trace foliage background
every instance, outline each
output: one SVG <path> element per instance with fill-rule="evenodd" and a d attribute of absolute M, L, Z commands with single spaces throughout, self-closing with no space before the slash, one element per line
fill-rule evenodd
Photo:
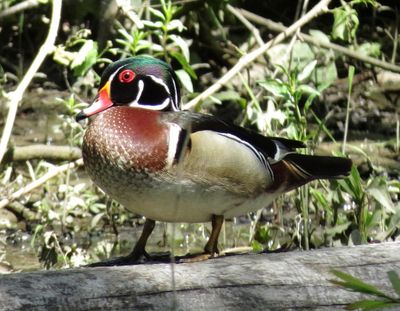
<path fill-rule="evenodd" d="M 0 199 L 5 203 L 1 211 L 1 245 L 2 261 L 5 268 L 28 269 L 74 266 L 127 252 L 134 242 L 143 222 L 141 217 L 127 212 L 93 186 L 81 167 L 68 168 L 24 195 L 14 195 L 20 189 L 45 176 L 48 171 L 78 158 L 84 128 L 73 120 L 77 112 L 94 98 L 102 70 L 112 61 L 133 55 L 149 54 L 169 62 L 176 71 L 184 91 L 183 104 L 187 103 L 218 80 L 244 56 L 274 37 L 277 33 L 273 26 L 266 26 L 268 20 L 288 26 L 303 16 L 318 1 L 145 1 L 62 1 L 61 21 L 55 45 L 34 77 L 19 106 L 8 151 L 1 164 Z M 220 242 L 222 249 L 269 251 L 298 248 L 305 249 L 397 240 L 400 234 L 399 175 L 399 121 L 398 116 L 400 80 L 398 40 L 399 6 L 397 1 L 352 0 L 331 2 L 327 13 L 316 17 L 300 30 L 316 40 L 341 46 L 344 51 L 312 44 L 301 34 L 288 38 L 282 43 L 274 46 L 242 70 L 221 89 L 192 108 L 205 113 L 212 113 L 226 121 L 248 127 L 265 135 L 282 136 L 305 141 L 308 146 L 307 152 L 350 156 L 355 164 L 350 177 L 340 181 L 318 181 L 281 197 L 272 205 L 257 213 L 237 218 L 226 224 Z M 4 0 L 0 4 L 0 51 L 1 124 L 5 124 L 9 101 L 47 35 L 52 2 L 38 1 L 32 6 L 16 13 L 9 10 L 25 1 Z M 173 246 L 181 254 L 201 250 L 209 233 L 209 224 L 180 224 L 176 231 L 169 225 L 161 225 L 149 244 L 149 251 L 169 250 Z M 381 61 L 379 66 L 371 64 L 370 57 Z M 357 57 L 350 57 L 347 51 L 354 51 Z M 33 152 L 35 146 L 39 146 L 40 151 Z"/>

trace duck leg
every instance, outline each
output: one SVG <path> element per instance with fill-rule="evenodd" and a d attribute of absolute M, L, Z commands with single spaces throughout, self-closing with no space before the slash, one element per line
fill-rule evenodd
<path fill-rule="evenodd" d="M 221 229 L 224 222 L 224 217 L 221 215 L 213 215 L 212 218 L 212 230 L 209 239 L 204 248 L 205 254 L 207 254 L 211 255 L 211 257 L 215 255 L 215 254 L 219 254 L 218 245 L 218 240 Z"/>
<path fill-rule="evenodd" d="M 131 253 L 129 255 L 94 263 L 88 265 L 88 267 L 111 266 L 117 266 L 139 264 L 144 262 L 150 257 L 145 250 L 146 243 L 155 226 L 155 221 L 151 219 L 146 219 L 143 230 L 140 237 Z"/>
<path fill-rule="evenodd" d="M 140 237 L 131 253 L 127 256 L 126 257 L 129 261 L 136 262 L 142 258 L 143 258 L 143 256 L 148 259 L 150 257 L 145 250 L 145 247 L 147 243 L 148 239 L 152 232 L 155 226 L 155 221 L 151 219 L 146 218 L 142 232 Z"/>
<path fill-rule="evenodd" d="M 218 240 L 221 229 L 224 222 L 224 216 L 220 215 L 212 215 L 212 228 L 210 236 L 204 248 L 204 253 L 199 255 L 195 255 L 194 257 L 184 258 L 180 259 L 179 262 L 184 263 L 196 262 L 203 261 L 210 259 L 210 258 L 218 256 L 219 252 L 218 247 Z"/>

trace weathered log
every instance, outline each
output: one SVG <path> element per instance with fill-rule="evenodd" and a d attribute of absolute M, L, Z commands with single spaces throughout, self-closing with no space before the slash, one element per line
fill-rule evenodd
<path fill-rule="evenodd" d="M 352 247 L 334 248 L 311 251 L 296 251 L 283 253 L 240 255 L 222 257 L 203 262 L 179 264 L 153 264 L 119 267 L 86 268 L 9 274 L 0 277 L 0 310 L 6 311 L 19 310 L 202 310 L 342 310 L 346 304 L 367 297 L 336 286 L 328 281 L 336 278 L 329 272 L 334 269 L 349 273 L 375 285 L 389 294 L 394 294 L 385 272 L 391 270 L 400 271 L 400 242 Z M 172 276 L 174 270 L 174 282 Z"/>
<path fill-rule="evenodd" d="M 7 163 L 13 161 L 24 161 L 34 159 L 59 160 L 67 160 L 71 161 L 79 159 L 82 155 L 81 154 L 81 149 L 77 147 L 67 146 L 56 146 L 40 144 L 24 146 L 16 146 L 7 150 L 4 161 Z"/>

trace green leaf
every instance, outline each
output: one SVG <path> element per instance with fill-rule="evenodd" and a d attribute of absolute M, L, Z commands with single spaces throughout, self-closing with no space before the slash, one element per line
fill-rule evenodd
<path fill-rule="evenodd" d="M 185 27 L 181 21 L 179 20 L 172 20 L 167 26 L 167 30 L 170 31 L 177 29 L 178 32 L 182 32 L 185 28 Z"/>
<path fill-rule="evenodd" d="M 170 54 L 180 63 L 183 68 L 193 79 L 197 79 L 197 76 L 195 72 L 191 67 L 184 56 L 181 53 L 177 52 L 171 52 Z"/>
<path fill-rule="evenodd" d="M 363 55 L 374 57 L 378 58 L 381 54 L 381 44 L 377 42 L 365 42 L 358 46 L 357 47 L 355 51 Z"/>
<path fill-rule="evenodd" d="M 276 97 L 286 97 L 289 92 L 289 89 L 287 85 L 278 79 L 267 79 L 267 80 L 259 82 L 260 85 L 275 96 Z"/>
<path fill-rule="evenodd" d="M 255 240 L 253 240 L 251 244 L 251 246 L 253 250 L 253 251 L 257 252 L 262 251 L 264 250 L 264 246 L 259 242 Z"/>
<path fill-rule="evenodd" d="M 308 85 L 300 85 L 296 90 L 302 94 L 304 94 L 303 93 L 315 96 L 319 96 L 322 94 L 319 91 L 312 87 Z"/>
<path fill-rule="evenodd" d="M 337 234 L 341 234 L 342 233 L 349 228 L 349 227 L 352 223 L 349 221 L 342 224 L 338 224 L 333 227 L 329 228 L 330 227 L 325 228 L 325 233 L 328 235 L 333 237 L 334 236 Z"/>
<path fill-rule="evenodd" d="M 400 279 L 396 272 L 392 270 L 387 272 L 388 276 L 393 288 L 399 297 L 400 299 Z"/>
<path fill-rule="evenodd" d="M 395 207 L 387 188 L 387 185 L 379 179 L 375 178 L 365 191 L 370 195 L 378 202 L 380 203 L 385 210 L 390 212 L 393 213 L 395 212 Z"/>
<path fill-rule="evenodd" d="M 229 101 L 238 103 L 243 108 L 247 107 L 246 106 L 246 102 L 248 102 L 243 98 L 242 98 L 238 92 L 233 90 L 225 90 L 227 91 L 222 91 L 215 94 L 205 99 L 202 105 L 204 107 L 206 107 L 213 104 L 217 104 L 219 105 L 223 103 L 225 101 Z"/>
<path fill-rule="evenodd" d="M 308 78 L 314 70 L 317 64 L 317 60 L 313 60 L 305 66 L 301 72 L 299 73 L 297 78 L 299 82 L 301 82 Z"/>
<path fill-rule="evenodd" d="M 165 25 L 160 21 L 152 22 L 153 21 L 143 20 L 142 23 L 146 26 L 159 29 L 163 29 L 161 28 Z"/>
<path fill-rule="evenodd" d="M 352 167 L 351 173 L 349 177 L 343 180 L 338 180 L 339 183 L 347 193 L 351 194 L 354 200 L 356 200 L 358 204 L 359 203 L 363 197 L 363 191 L 361 179 L 357 168 L 354 164 Z"/>
<path fill-rule="evenodd" d="M 98 52 L 97 47 L 97 43 L 92 40 L 86 40 L 82 47 L 80 49 L 77 55 L 74 59 L 71 64 L 71 69 L 73 69 L 76 76 L 82 76 L 96 63 Z"/>
<path fill-rule="evenodd" d="M 376 296 L 385 298 L 390 299 L 386 294 L 382 292 L 374 286 L 366 283 L 359 279 L 354 277 L 349 274 L 336 270 L 331 270 L 332 273 L 339 278 L 344 281 L 344 282 L 333 280 L 330 281 L 333 283 L 339 285 L 354 291 L 357 292 L 368 294 Z"/>
<path fill-rule="evenodd" d="M 357 29 L 359 25 L 359 20 L 357 15 L 357 11 L 355 10 L 349 5 L 345 3 L 342 7 L 337 8 L 333 10 L 334 22 L 332 32 L 332 37 L 335 39 L 339 39 L 350 42 L 355 36 Z"/>
<path fill-rule="evenodd" d="M 310 188 L 310 192 L 313 197 L 314 198 L 315 198 L 320 205 L 323 206 L 324 209 L 328 209 L 329 205 L 327 199 L 322 193 L 322 192 L 314 188 Z"/>
<path fill-rule="evenodd" d="M 182 84 L 188 91 L 192 93 L 193 91 L 193 86 L 192 81 L 190 76 L 185 70 L 181 69 L 180 70 L 176 70 L 175 72 Z"/>
<path fill-rule="evenodd" d="M 182 37 L 174 35 L 170 35 L 169 37 L 180 49 L 182 53 L 185 58 L 187 63 L 191 62 L 190 61 L 190 56 L 188 44 L 186 42 Z"/>
<path fill-rule="evenodd" d="M 92 219 L 90 223 L 90 228 L 93 229 L 97 226 L 98 222 L 102 219 L 105 214 L 105 212 L 101 212 L 101 213 L 96 214 Z"/>
<path fill-rule="evenodd" d="M 239 92 L 232 90 L 228 90 L 226 91 L 222 91 L 215 94 L 214 93 L 214 97 L 221 101 L 240 101 L 242 98 Z"/>
<path fill-rule="evenodd" d="M 149 11 L 154 15 L 159 18 L 163 21 L 165 21 L 165 17 L 163 13 L 162 12 L 150 7 L 149 5 L 148 7 Z"/>
<path fill-rule="evenodd" d="M 311 29 L 310 28 L 309 33 L 310 35 L 315 38 L 322 42 L 326 43 L 330 43 L 330 40 L 328 36 L 323 32 L 319 30 Z"/>

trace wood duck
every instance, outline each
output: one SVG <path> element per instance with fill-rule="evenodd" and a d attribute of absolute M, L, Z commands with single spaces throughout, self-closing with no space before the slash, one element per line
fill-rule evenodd
<path fill-rule="evenodd" d="M 151 57 L 140 56 L 118 61 L 109 65 L 102 75 L 98 93 L 93 103 L 77 115 L 77 121 L 92 116 L 83 140 L 82 152 L 86 169 L 91 178 L 104 192 L 130 210 L 146 217 L 143 232 L 132 252 L 127 256 L 108 262 L 112 265 L 135 263 L 147 256 L 145 245 L 157 221 L 176 222 L 212 222 L 212 231 L 204 250 L 204 257 L 208 258 L 218 254 L 218 238 L 224 219 L 256 211 L 267 206 L 279 195 L 316 179 L 329 179 L 342 178 L 348 175 L 352 164 L 350 159 L 330 156 L 313 156 L 296 153 L 295 149 L 305 147 L 302 142 L 278 137 L 266 137 L 238 126 L 228 124 L 213 116 L 180 110 L 180 92 L 175 73 L 169 65 Z"/>

